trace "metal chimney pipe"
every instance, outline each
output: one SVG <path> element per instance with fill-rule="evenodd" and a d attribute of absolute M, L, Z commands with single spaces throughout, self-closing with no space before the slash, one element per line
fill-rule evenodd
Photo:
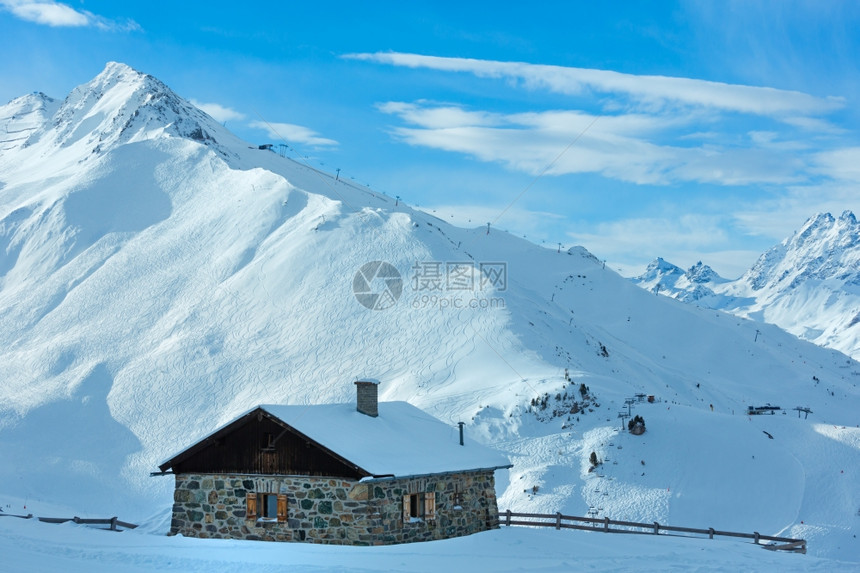
<path fill-rule="evenodd" d="M 459 443 L 462 447 L 464 444 L 464 422 L 458 422 L 459 428 Z"/>

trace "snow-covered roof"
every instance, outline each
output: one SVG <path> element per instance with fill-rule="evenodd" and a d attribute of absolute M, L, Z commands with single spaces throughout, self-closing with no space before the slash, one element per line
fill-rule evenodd
<path fill-rule="evenodd" d="M 374 476 L 392 476 L 399 477 L 493 468 L 511 467 L 509 459 L 497 451 L 474 442 L 466 435 L 463 446 L 459 445 L 459 431 L 457 427 L 447 424 L 406 402 L 379 402 L 377 418 L 356 411 L 355 403 L 311 405 L 260 405 L 244 413 L 211 435 L 215 434 L 258 409 L 262 409 L 287 425 Z M 169 464 L 179 454 L 161 465 Z"/>
<path fill-rule="evenodd" d="M 392 474 L 399 476 L 436 473 L 471 469 L 509 467 L 510 463 L 506 457 L 496 451 L 468 440 L 460 447 L 458 428 L 444 423 L 409 403 L 400 401 L 378 403 L 379 416 L 373 417 L 358 412 L 354 403 L 342 404 L 302 406 L 266 405 L 260 407 L 287 424 L 374 475 Z"/>

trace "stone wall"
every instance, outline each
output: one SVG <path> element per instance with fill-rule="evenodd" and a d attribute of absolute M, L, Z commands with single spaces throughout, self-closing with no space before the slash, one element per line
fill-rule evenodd
<path fill-rule="evenodd" d="M 493 471 L 446 474 L 408 479 L 381 479 L 358 482 L 344 479 L 300 476 L 222 475 L 177 474 L 170 534 L 206 538 L 229 538 L 272 541 L 299 541 L 320 543 L 360 545 L 394 544 L 456 537 L 498 527 L 497 507 Z M 246 497 L 248 493 L 286 494 L 288 506 L 286 522 L 246 520 Z M 403 495 L 430 492 L 435 494 L 435 519 L 403 521 Z"/>

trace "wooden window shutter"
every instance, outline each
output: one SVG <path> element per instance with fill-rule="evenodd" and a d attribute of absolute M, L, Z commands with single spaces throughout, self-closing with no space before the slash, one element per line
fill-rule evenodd
<path fill-rule="evenodd" d="M 254 493 L 246 493 L 246 520 L 251 520 L 256 521 L 257 515 L 257 495 Z"/>
<path fill-rule="evenodd" d="M 287 518 L 287 494 L 279 494 L 277 497 L 277 518 L 278 522 L 286 522 Z"/>
<path fill-rule="evenodd" d="M 403 496 L 403 522 L 409 522 L 411 517 L 410 512 L 410 502 L 411 496 L 407 494 Z"/>
<path fill-rule="evenodd" d="M 435 519 L 435 492 L 430 493 L 425 493 L 424 502 L 424 513 L 425 519 L 431 520 Z"/>

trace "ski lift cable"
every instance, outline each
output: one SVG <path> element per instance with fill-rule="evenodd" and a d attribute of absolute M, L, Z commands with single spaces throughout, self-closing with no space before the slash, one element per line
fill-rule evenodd
<path fill-rule="evenodd" d="M 472 325 L 468 324 L 474 335 L 481 339 L 500 359 L 523 383 L 534 392 L 535 397 L 540 397 L 541 393 L 523 376 L 519 373 L 503 355 Z"/>
<path fill-rule="evenodd" d="M 556 156 L 520 193 L 500 212 L 500 213 L 492 223 L 496 224 L 501 217 L 546 173 L 549 169 L 559 161 L 562 156 L 566 154 L 568 150 L 576 144 L 583 136 L 596 122 L 601 116 L 597 116 Z"/>

